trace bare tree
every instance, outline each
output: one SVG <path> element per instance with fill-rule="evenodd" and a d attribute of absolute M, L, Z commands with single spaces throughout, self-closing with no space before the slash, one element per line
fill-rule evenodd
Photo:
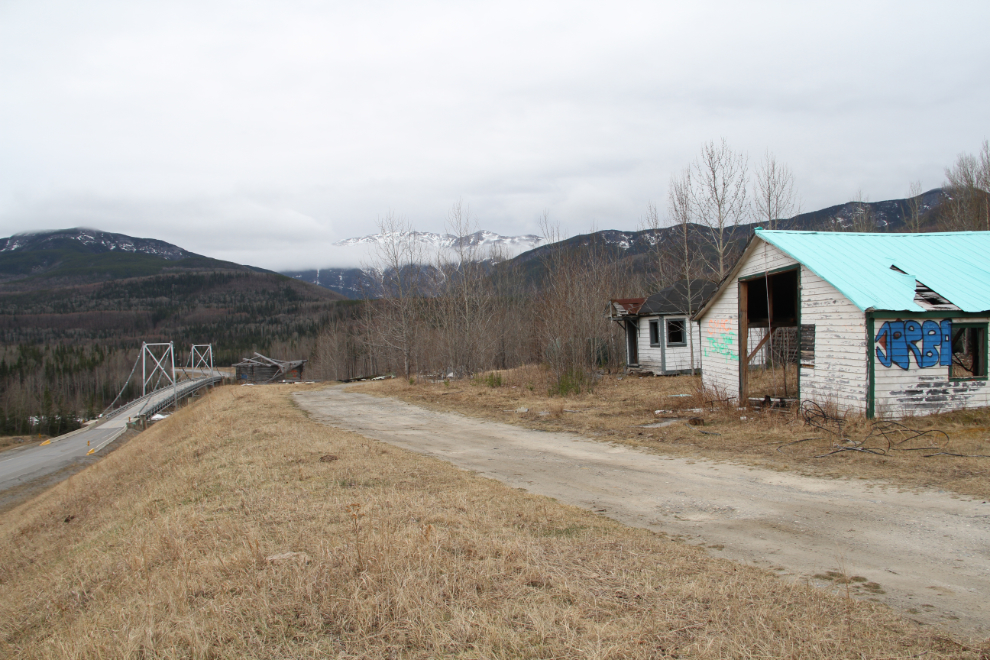
<path fill-rule="evenodd" d="M 679 258 L 678 246 L 668 240 L 664 240 L 664 230 L 666 226 L 656 205 L 650 201 L 647 208 L 647 213 L 641 229 L 648 232 L 647 239 L 651 245 L 646 251 L 649 267 L 644 278 L 645 289 L 651 293 L 665 288 L 673 284 L 683 277 L 683 274 Z"/>
<path fill-rule="evenodd" d="M 923 222 L 923 189 L 920 181 L 915 181 L 910 184 L 909 190 L 909 194 L 906 205 L 905 223 L 905 231 L 909 233 L 920 233 Z"/>
<path fill-rule="evenodd" d="M 373 271 L 377 275 L 385 319 L 379 319 L 378 339 L 387 346 L 401 353 L 404 373 L 408 378 L 413 371 L 418 325 L 417 310 L 422 293 L 422 268 L 425 260 L 421 243 L 415 231 L 410 224 L 390 212 L 378 220 L 378 226 L 381 240 L 375 244 Z"/>
<path fill-rule="evenodd" d="M 778 219 L 790 218 L 795 212 L 795 203 L 793 187 L 793 175 L 787 164 L 779 163 L 771 152 L 767 151 L 756 172 L 754 195 L 754 210 L 759 222 L 766 221 L 766 228 L 771 230 L 776 229 Z"/>
<path fill-rule="evenodd" d="M 494 331 L 496 294 L 491 274 L 493 267 L 503 260 L 503 256 L 491 248 L 485 249 L 473 238 L 478 229 L 467 206 L 458 200 L 447 215 L 446 230 L 452 241 L 448 248 L 438 253 L 435 274 L 439 281 L 434 288 L 433 306 L 435 313 L 433 324 L 440 332 L 442 345 L 441 350 L 445 371 L 469 374 L 492 362 L 491 357 L 498 338 Z"/>
<path fill-rule="evenodd" d="M 591 236 L 582 244 L 562 248 L 557 245 L 562 237 L 559 227 L 550 221 L 545 211 L 539 223 L 547 244 L 542 259 L 545 274 L 541 290 L 533 302 L 532 315 L 538 326 L 543 356 L 555 379 L 552 392 L 563 394 L 591 387 L 595 379 L 595 370 L 615 363 L 613 334 L 617 331 L 605 312 L 608 300 L 628 286 L 628 274 L 617 268 L 614 254 L 607 245 Z"/>
<path fill-rule="evenodd" d="M 847 231 L 854 232 L 867 233 L 876 231 L 876 217 L 872 206 L 870 205 L 868 197 L 865 198 L 860 190 L 854 203 L 854 208 L 848 224 L 844 227 Z"/>
<path fill-rule="evenodd" d="M 693 308 L 692 277 L 693 266 L 690 245 L 691 201 L 691 172 L 689 167 L 679 176 L 672 176 L 668 192 L 668 212 L 672 222 L 680 228 L 680 241 L 682 249 L 682 271 L 686 286 L 687 310 L 688 320 L 687 324 L 691 373 L 695 375 L 695 368 L 693 336 L 693 322 L 692 318 L 695 311 Z"/>
<path fill-rule="evenodd" d="M 952 168 L 947 168 L 945 189 L 950 197 L 943 223 L 946 229 L 954 231 L 965 230 L 990 230 L 990 142 L 984 140 L 981 152 L 976 156 L 968 154 L 961 154 Z"/>
<path fill-rule="evenodd" d="M 712 253 L 708 264 L 718 275 L 719 280 L 723 279 L 730 266 L 733 230 L 747 218 L 747 174 L 748 162 L 745 155 L 732 151 L 724 138 L 718 143 L 711 141 L 702 147 L 701 154 L 692 167 L 690 194 L 692 213 L 697 222 L 709 229 L 701 235 L 709 244 Z"/>

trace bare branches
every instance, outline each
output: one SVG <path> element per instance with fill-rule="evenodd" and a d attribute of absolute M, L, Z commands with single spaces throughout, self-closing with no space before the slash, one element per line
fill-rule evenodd
<path fill-rule="evenodd" d="M 920 233 L 923 222 L 923 189 L 920 181 L 915 181 L 910 184 L 905 219 L 905 231 L 912 233 Z"/>
<path fill-rule="evenodd" d="M 382 240 L 375 244 L 375 261 L 374 268 L 389 321 L 381 326 L 383 331 L 377 335 L 382 342 L 402 352 L 404 372 L 407 377 L 412 373 L 417 326 L 415 315 L 417 299 L 422 293 L 422 266 L 424 262 L 423 248 L 412 225 L 390 212 L 377 221 Z"/>
<path fill-rule="evenodd" d="M 946 188 L 949 196 L 948 211 L 943 221 L 945 228 L 952 231 L 969 230 L 973 231 L 984 230 L 990 231 L 990 142 L 984 140 L 980 153 L 976 156 L 968 154 L 960 154 L 955 165 L 946 169 Z"/>
<path fill-rule="evenodd" d="M 954 453 L 946 450 L 950 440 L 949 435 L 944 431 L 939 429 L 917 430 L 895 421 L 882 419 L 871 421 L 869 433 L 858 438 L 853 438 L 846 434 L 846 421 L 845 417 L 829 411 L 814 401 L 807 400 L 802 403 L 802 415 L 806 424 L 825 432 L 831 439 L 830 450 L 814 458 L 822 458 L 845 452 L 855 452 L 886 456 L 895 451 L 932 452 L 922 455 L 926 458 L 941 456 L 973 458 L 990 456 Z M 807 438 L 783 444 L 778 449 L 808 441 L 815 438 Z"/>
<path fill-rule="evenodd" d="M 710 266 L 718 275 L 720 281 L 725 275 L 729 267 L 732 230 L 747 219 L 747 175 L 748 161 L 745 155 L 734 152 L 723 138 L 720 142 L 710 142 L 703 145 L 700 156 L 692 166 L 690 190 L 691 210 L 697 222 L 711 230 L 702 234 L 714 254 L 711 258 Z"/>
<path fill-rule="evenodd" d="M 771 230 L 775 229 L 779 219 L 791 218 L 795 210 L 792 172 L 786 164 L 779 163 L 771 152 L 767 151 L 756 172 L 754 192 L 754 212 L 759 222 L 766 222 L 766 228 Z"/>

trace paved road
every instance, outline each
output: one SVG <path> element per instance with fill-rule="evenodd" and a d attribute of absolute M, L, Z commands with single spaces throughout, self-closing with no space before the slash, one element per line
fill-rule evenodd
<path fill-rule="evenodd" d="M 832 588 L 828 570 L 867 578 L 850 586 L 856 596 L 883 600 L 912 618 L 985 638 L 990 632 L 990 503 L 938 492 L 905 492 L 842 480 L 816 478 L 725 463 L 667 457 L 564 433 L 551 433 L 428 410 L 399 401 L 374 397 L 337 387 L 293 395 L 316 420 L 445 460 L 517 487 L 602 513 L 626 524 L 662 531 L 707 546 L 713 554 L 774 569 L 784 576 Z"/>
<path fill-rule="evenodd" d="M 154 393 L 148 397 L 137 400 L 117 412 L 113 416 L 99 423 L 53 439 L 49 444 L 31 446 L 8 451 L 0 454 L 0 493 L 29 484 L 37 480 L 65 469 L 92 453 L 98 452 L 125 432 L 129 417 L 137 417 L 142 408 L 148 410 L 168 402 L 174 394 L 169 389 Z M 179 383 L 179 394 L 203 386 L 210 378 L 205 377 Z"/>

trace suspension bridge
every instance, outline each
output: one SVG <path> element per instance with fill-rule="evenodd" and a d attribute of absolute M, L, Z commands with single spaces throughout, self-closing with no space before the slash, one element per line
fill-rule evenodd
<path fill-rule="evenodd" d="M 175 366 L 175 344 L 170 343 L 143 343 L 141 351 L 128 377 L 118 395 L 97 421 L 80 429 L 26 448 L 8 451 L 0 455 L 0 493 L 33 483 L 46 477 L 54 477 L 89 456 L 97 453 L 123 434 L 130 424 L 139 424 L 143 429 L 151 417 L 203 389 L 221 383 L 223 375 L 214 368 L 212 344 L 192 345 L 187 365 Z M 132 400 L 122 401 L 138 373 L 140 367 L 141 395 Z"/>

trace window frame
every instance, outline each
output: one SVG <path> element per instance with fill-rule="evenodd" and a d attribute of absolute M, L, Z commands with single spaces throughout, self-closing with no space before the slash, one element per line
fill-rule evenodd
<path fill-rule="evenodd" d="M 665 329 L 664 338 L 665 346 L 670 347 L 686 347 L 688 344 L 688 336 L 687 334 L 690 330 L 690 326 L 687 317 L 674 317 L 665 319 Z M 683 340 L 680 342 L 670 342 L 670 323 L 678 321 L 681 323 Z"/>
<path fill-rule="evenodd" d="M 652 347 L 660 347 L 661 343 L 659 326 L 660 322 L 660 318 L 648 320 L 648 331 L 649 345 Z"/>
<path fill-rule="evenodd" d="M 988 327 L 990 323 L 986 322 L 970 323 L 958 323 L 953 320 L 951 326 L 952 337 L 950 347 L 950 351 L 954 346 L 957 331 L 962 330 L 978 329 L 983 331 L 983 344 L 980 359 L 979 371 L 983 375 L 968 377 L 952 377 L 952 365 L 949 366 L 949 382 L 984 381 L 988 381 L 988 348 L 990 348 L 990 333 L 988 333 Z"/>

